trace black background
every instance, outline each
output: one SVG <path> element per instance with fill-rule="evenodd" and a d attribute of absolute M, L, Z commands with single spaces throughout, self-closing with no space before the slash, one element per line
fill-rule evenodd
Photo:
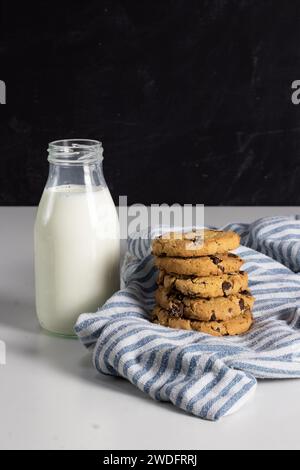
<path fill-rule="evenodd" d="M 300 205 L 300 108 L 291 103 L 291 83 L 300 77 L 300 2 L 296 0 L 283 1 L 215 0 L 126 0 L 108 1 L 95 0 L 66 2 L 1 2 L 0 63 L 0 79 L 5 80 L 7 88 L 7 104 L 0 106 L 0 205 L 34 205 L 38 203 L 47 175 L 46 147 L 49 141 L 61 138 L 93 138 L 102 140 L 105 150 L 105 175 L 116 202 L 119 194 L 128 194 L 129 203 L 204 203 L 208 205 Z"/>

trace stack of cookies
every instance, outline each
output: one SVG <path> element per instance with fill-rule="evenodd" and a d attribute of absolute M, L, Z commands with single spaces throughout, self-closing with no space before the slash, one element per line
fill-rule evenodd
<path fill-rule="evenodd" d="M 238 256 L 230 252 L 240 246 L 240 236 L 234 232 L 228 232 L 209 230 L 201 230 L 187 233 L 169 233 L 154 240 L 152 247 L 156 265 L 159 269 L 158 286 L 156 293 L 156 306 L 153 312 L 153 321 L 164 326 L 198 331 L 216 336 L 235 335 L 247 332 L 253 323 L 252 310 L 254 300 L 248 289 L 248 276 L 246 272 L 240 271 L 244 261 Z"/>

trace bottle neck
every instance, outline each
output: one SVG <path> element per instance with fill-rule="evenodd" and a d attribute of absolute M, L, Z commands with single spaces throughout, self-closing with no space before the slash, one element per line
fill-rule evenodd
<path fill-rule="evenodd" d="M 49 174 L 46 188 L 54 187 L 63 185 L 67 186 L 74 185 L 83 187 L 87 190 L 93 190 L 94 188 L 105 187 L 106 185 L 103 173 L 103 148 L 101 143 L 97 141 L 87 140 L 81 140 L 76 139 L 72 140 L 66 140 L 56 141 L 49 144 Z"/>
<path fill-rule="evenodd" d="M 76 165 L 77 166 L 59 164 L 49 163 L 49 174 L 46 188 L 61 186 L 67 186 L 71 185 L 82 186 L 86 188 L 86 190 L 94 190 L 95 188 L 106 187 L 106 183 L 104 178 L 102 166 L 102 162 L 98 162 L 90 164 Z"/>

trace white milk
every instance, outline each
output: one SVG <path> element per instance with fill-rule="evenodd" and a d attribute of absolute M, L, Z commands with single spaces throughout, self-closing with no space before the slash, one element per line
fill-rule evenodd
<path fill-rule="evenodd" d="M 69 185 L 45 189 L 39 206 L 35 228 L 35 261 L 36 283 L 36 298 L 37 314 L 42 327 L 52 332 L 65 335 L 74 335 L 74 325 L 80 313 L 95 312 L 119 287 L 119 265 L 120 255 L 119 224 L 116 210 L 108 188 L 96 188 L 88 192 L 84 186 Z"/>

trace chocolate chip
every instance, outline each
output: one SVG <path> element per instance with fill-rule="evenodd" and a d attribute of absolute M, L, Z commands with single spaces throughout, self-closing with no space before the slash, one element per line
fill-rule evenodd
<path fill-rule="evenodd" d="M 183 300 L 184 296 L 183 294 L 179 293 L 177 295 L 177 299 L 181 301 Z"/>
<path fill-rule="evenodd" d="M 170 293 L 170 296 L 172 296 L 176 298 L 176 300 L 180 302 L 183 301 L 184 295 L 178 291 L 174 288 L 173 288 Z"/>
<path fill-rule="evenodd" d="M 232 285 L 230 282 L 226 281 L 224 281 L 222 285 L 222 289 L 226 291 L 227 290 L 231 289 Z"/>
<path fill-rule="evenodd" d="M 193 243 L 195 246 L 199 246 L 203 244 L 203 238 L 198 236 L 194 239 Z"/>
<path fill-rule="evenodd" d="M 244 290 L 240 292 L 242 295 L 247 296 L 251 296 L 251 294 L 248 290 Z"/>
<path fill-rule="evenodd" d="M 215 331 L 220 333 L 221 332 L 220 328 L 216 328 Z"/>
<path fill-rule="evenodd" d="M 214 311 L 212 312 L 211 321 L 216 321 L 217 319 Z"/>
<path fill-rule="evenodd" d="M 184 309 L 183 304 L 179 304 L 173 303 L 170 310 L 170 314 L 171 316 L 179 318 L 183 316 L 183 313 Z"/>
<path fill-rule="evenodd" d="M 217 265 L 221 263 L 222 261 L 221 259 L 215 256 L 211 255 L 210 258 L 215 265 Z"/>
<path fill-rule="evenodd" d="M 228 253 L 228 257 L 237 258 L 238 256 L 232 253 Z"/>
<path fill-rule="evenodd" d="M 245 308 L 245 304 L 243 299 L 240 299 L 239 304 L 241 310 L 242 312 Z"/>
<path fill-rule="evenodd" d="M 224 293 L 224 295 L 226 295 L 226 291 L 228 291 L 232 288 L 232 284 L 230 282 L 226 281 L 224 281 L 222 285 L 222 289 Z"/>

